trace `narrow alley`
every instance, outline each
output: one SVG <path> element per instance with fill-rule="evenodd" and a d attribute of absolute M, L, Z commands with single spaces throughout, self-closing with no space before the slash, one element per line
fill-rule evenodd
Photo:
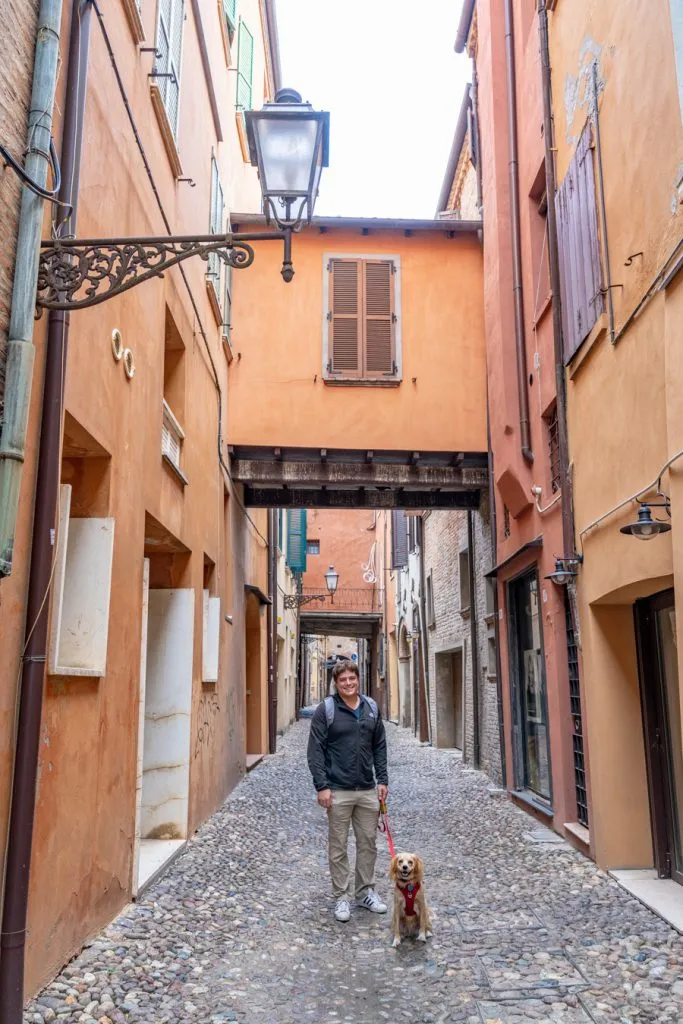
<path fill-rule="evenodd" d="M 497 793 L 484 775 L 464 767 L 455 751 L 421 746 L 409 731 L 387 725 L 390 752 L 390 812 L 397 848 L 417 851 L 425 859 L 427 895 L 435 917 L 434 936 L 425 947 L 408 939 L 398 950 L 391 949 L 389 920 L 355 908 L 349 924 L 335 924 L 327 869 L 325 817 L 315 801 L 304 754 L 309 725 L 302 719 L 279 740 L 277 753 L 255 768 L 232 793 L 222 809 L 205 824 L 170 870 L 82 952 L 25 1010 L 24 1024 L 113 1022 L 283 1024 L 326 1021 L 354 1024 L 453 1022 L 488 1024 L 681 1021 L 683 1017 L 683 938 L 628 895 L 592 863 Z M 378 890 L 389 897 L 387 846 L 379 837 Z"/>

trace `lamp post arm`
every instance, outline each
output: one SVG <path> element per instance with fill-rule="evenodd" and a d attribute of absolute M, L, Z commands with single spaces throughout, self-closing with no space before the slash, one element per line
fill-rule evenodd
<path fill-rule="evenodd" d="M 39 317 L 43 309 L 76 310 L 98 305 L 152 278 L 163 276 L 165 271 L 193 256 L 198 256 L 205 261 L 214 253 L 227 265 L 239 270 L 251 266 L 256 256 L 251 243 L 259 241 L 283 241 L 283 280 L 290 282 L 294 274 L 291 258 L 291 228 L 280 231 L 177 236 L 69 239 L 46 239 L 41 244 L 36 305 Z"/>

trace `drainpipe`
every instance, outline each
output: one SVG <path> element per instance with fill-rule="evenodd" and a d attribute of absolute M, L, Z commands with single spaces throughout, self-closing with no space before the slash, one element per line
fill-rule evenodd
<path fill-rule="evenodd" d="M 527 367 L 525 335 L 520 220 L 519 187 L 518 137 L 516 103 L 516 71 L 514 45 L 513 10 L 513 0 L 505 0 L 505 32 L 509 149 L 509 181 L 510 189 L 513 280 L 514 317 L 518 395 L 520 422 L 520 439 L 522 456 L 529 465 L 535 460 L 531 449 Z"/>
<path fill-rule="evenodd" d="M 54 535 L 60 476 L 64 368 L 66 361 L 69 321 L 62 311 L 51 311 L 48 322 L 46 362 L 28 594 L 25 639 L 11 804 L 8 833 L 2 926 L 0 937 L 0 1024 L 22 1024 L 26 928 L 43 691 L 47 648 L 48 610 L 54 548 Z M 73 0 L 61 159 L 62 181 L 59 199 L 72 205 L 71 214 L 64 219 L 65 233 L 75 234 L 78 187 L 85 102 L 92 0 Z"/>
<path fill-rule="evenodd" d="M 4 420 L 0 438 L 0 579 L 11 574 L 18 505 L 24 460 L 35 351 L 33 337 L 39 254 L 42 229 L 44 200 L 24 185 L 21 195 L 12 301 L 7 349 Z M 36 27 L 36 41 L 31 99 L 28 123 L 28 151 L 25 164 L 26 174 L 43 189 L 46 185 L 59 51 L 62 0 L 41 0 Z"/>
<path fill-rule="evenodd" d="M 388 536 L 388 517 L 385 510 L 383 521 L 382 573 L 381 577 L 383 590 L 383 623 L 384 645 L 384 670 L 385 674 L 384 687 L 384 707 L 383 711 L 385 720 L 389 720 L 391 708 L 391 679 L 389 645 L 388 586 L 387 550 Z"/>
<path fill-rule="evenodd" d="M 494 631 L 496 651 L 496 684 L 498 715 L 498 726 L 501 770 L 501 780 L 503 788 L 507 788 L 507 770 L 504 723 L 502 686 L 502 673 L 500 651 L 500 631 L 498 585 L 498 580 L 496 576 L 493 581 L 494 587 Z M 492 560 L 494 567 L 497 563 L 497 517 L 495 499 L 494 476 L 494 460 L 491 442 L 489 401 L 487 395 L 487 429 L 488 451 L 489 494 L 491 541 Z"/>
<path fill-rule="evenodd" d="M 271 602 L 267 608 L 267 622 L 269 661 L 268 671 L 269 743 L 269 753 L 273 755 L 276 751 L 277 739 L 277 719 L 278 703 L 277 680 L 277 602 L 278 591 L 277 580 L 277 510 L 271 509 L 268 513 L 268 589 Z"/>
<path fill-rule="evenodd" d="M 547 9 L 546 0 L 540 0 L 538 7 L 543 105 L 549 265 L 552 297 L 552 314 L 554 347 L 560 483 L 562 498 L 561 505 L 564 555 L 568 557 L 574 554 L 575 548 L 571 475 L 569 471 L 568 435 L 566 409 L 566 383 L 563 347 L 562 309 L 558 236 L 555 204 L 556 182 L 553 144 L 554 134 L 551 74 Z"/>
<path fill-rule="evenodd" d="M 419 606 L 420 624 L 420 631 L 423 638 L 422 649 L 422 672 L 424 681 L 425 703 L 427 714 L 427 726 L 428 742 L 432 745 L 432 725 L 429 693 L 430 687 L 428 630 L 426 616 L 426 595 L 424 559 L 425 555 L 425 537 L 424 520 L 421 515 L 416 518 L 419 526 L 418 542 L 419 546 L 420 582 L 420 602 Z"/>
<path fill-rule="evenodd" d="M 479 660 L 477 618 L 475 567 L 476 561 L 474 526 L 474 511 L 470 509 L 467 513 L 469 563 L 470 640 L 471 648 L 472 676 L 473 720 L 473 763 L 475 768 L 479 769 L 481 757 L 480 726 L 480 697 Z"/>

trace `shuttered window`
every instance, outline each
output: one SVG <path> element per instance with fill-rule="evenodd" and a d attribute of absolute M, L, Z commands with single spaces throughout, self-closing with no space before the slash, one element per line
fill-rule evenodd
<path fill-rule="evenodd" d="M 307 513 L 305 509 L 289 509 L 287 513 L 287 564 L 294 573 L 302 573 L 306 571 L 307 540 L 306 536 L 307 526 Z"/>
<path fill-rule="evenodd" d="M 602 278 L 592 146 L 591 125 L 588 121 L 581 136 L 573 159 L 555 198 L 559 248 L 563 314 L 564 354 L 565 363 L 569 362 L 592 329 L 605 307 Z"/>
<path fill-rule="evenodd" d="M 252 106 L 252 87 L 254 43 L 253 37 L 242 18 L 239 19 L 238 39 L 237 80 L 236 106 L 240 110 L 249 110 Z"/>
<path fill-rule="evenodd" d="M 226 20 L 231 31 L 234 32 L 237 25 L 237 0 L 223 0 L 223 9 Z"/>
<path fill-rule="evenodd" d="M 328 373 L 343 378 L 378 378 L 396 376 L 397 370 L 396 363 L 395 264 L 393 260 L 349 258 L 331 258 L 328 263 L 329 286 L 328 333 Z"/>
<path fill-rule="evenodd" d="M 179 99 L 184 11 L 184 0 L 159 0 L 159 18 L 156 47 L 158 54 L 154 66 L 155 81 L 159 89 L 173 135 L 177 140 L 179 116 Z"/>
<path fill-rule="evenodd" d="M 392 556 L 391 569 L 397 569 L 405 568 L 408 563 L 408 546 L 406 516 L 404 510 L 392 510 L 391 532 L 392 550 Z"/>
<path fill-rule="evenodd" d="M 217 162 L 212 154 L 211 165 L 211 184 L 209 229 L 211 234 L 218 234 L 223 233 L 224 199 Z M 209 253 L 207 276 L 213 286 L 217 302 L 221 305 L 223 298 L 221 291 L 221 261 L 218 253 Z"/>

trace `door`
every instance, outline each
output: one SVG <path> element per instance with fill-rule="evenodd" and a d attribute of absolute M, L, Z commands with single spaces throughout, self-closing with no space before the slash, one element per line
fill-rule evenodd
<path fill-rule="evenodd" d="M 552 797 L 546 687 L 538 579 L 535 569 L 510 582 L 508 586 L 508 605 L 510 620 L 510 653 L 513 711 L 515 718 L 515 738 L 516 786 L 530 791 L 549 805 Z"/>
<path fill-rule="evenodd" d="M 676 639 L 676 616 L 673 590 L 667 590 L 650 598 L 636 601 L 635 616 L 641 698 L 655 864 L 659 877 L 669 877 L 683 885 L 683 753 Z"/>
<path fill-rule="evenodd" d="M 463 656 L 462 651 L 457 651 L 451 657 L 451 668 L 453 681 L 454 719 L 454 746 L 458 749 L 462 751 L 464 742 L 463 729 L 463 708 L 464 704 L 463 697 Z"/>

